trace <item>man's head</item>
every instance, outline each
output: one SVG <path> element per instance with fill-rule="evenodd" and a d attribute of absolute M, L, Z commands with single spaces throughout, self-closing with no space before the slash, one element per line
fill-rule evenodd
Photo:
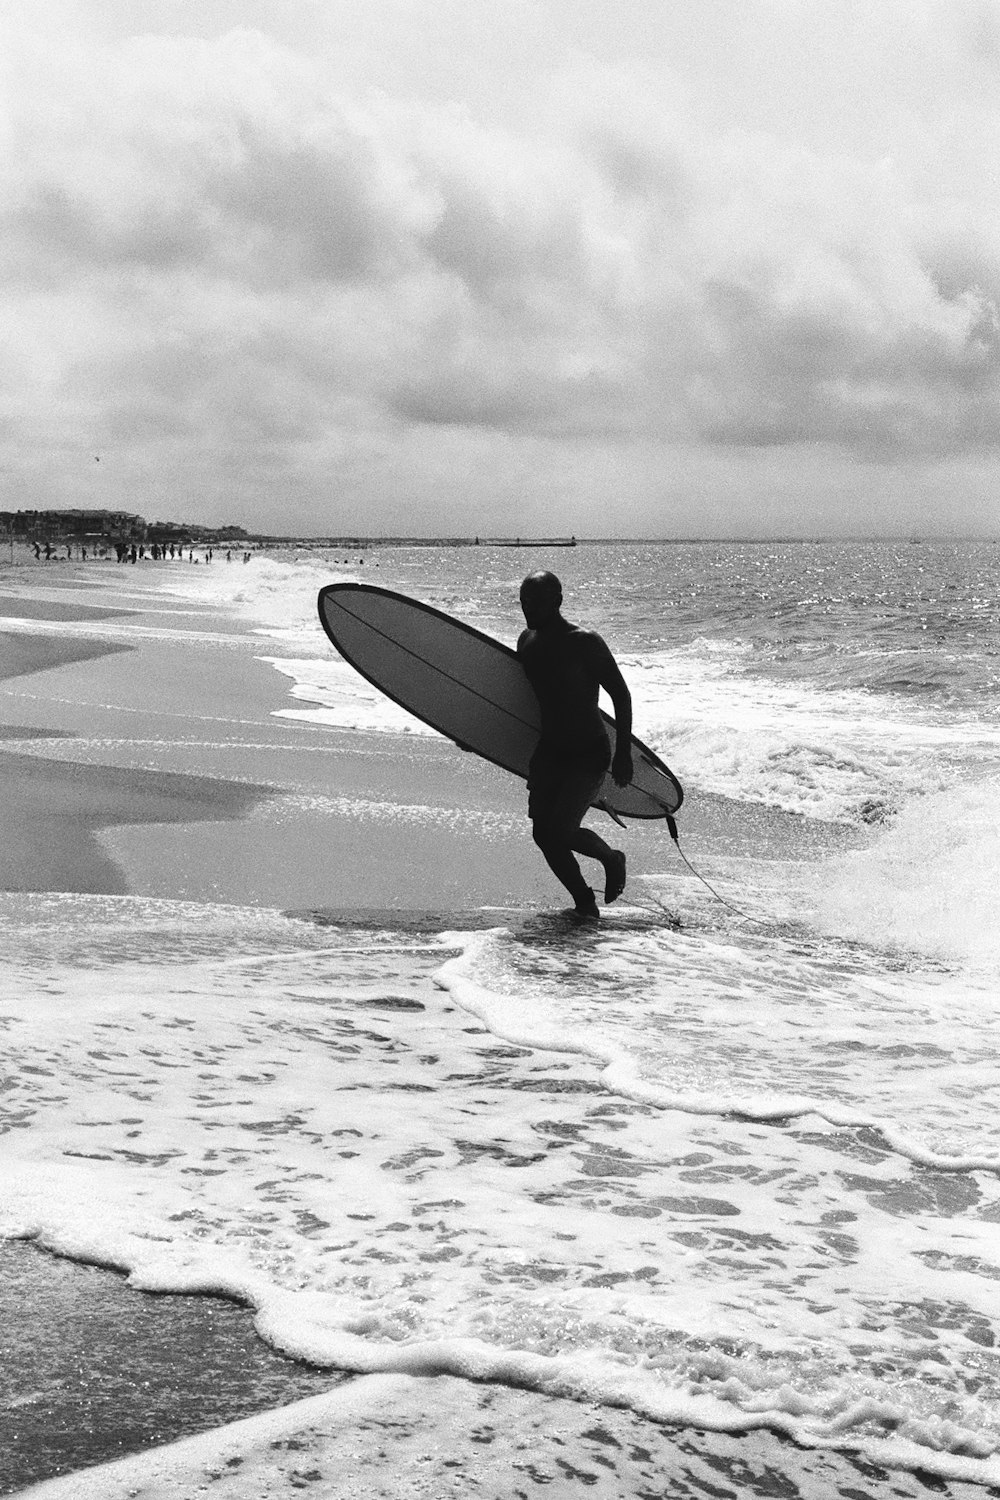
<path fill-rule="evenodd" d="M 554 574 L 546 571 L 538 571 L 526 576 L 520 588 L 520 601 L 527 625 L 532 629 L 542 628 L 558 617 L 562 601 L 562 590 L 560 582 Z"/>

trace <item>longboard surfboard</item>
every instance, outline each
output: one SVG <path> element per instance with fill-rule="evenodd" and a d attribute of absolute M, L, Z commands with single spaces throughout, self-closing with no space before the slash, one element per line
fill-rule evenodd
<path fill-rule="evenodd" d="M 372 585 L 345 582 L 328 585 L 319 592 L 318 607 L 322 627 L 343 658 L 371 684 L 411 714 L 459 745 L 525 780 L 540 730 L 538 703 L 514 649 L 471 626 L 416 599 Z M 609 774 L 592 804 L 615 818 L 672 818 L 684 798 L 679 781 L 650 748 L 632 736 L 634 779 L 628 787 L 617 787 Z M 615 723 L 604 713 L 613 745 Z"/>

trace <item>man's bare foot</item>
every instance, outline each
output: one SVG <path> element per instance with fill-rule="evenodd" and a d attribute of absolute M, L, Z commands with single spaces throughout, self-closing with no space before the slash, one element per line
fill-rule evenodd
<path fill-rule="evenodd" d="M 605 867 L 606 880 L 605 893 L 605 902 L 610 903 L 617 899 L 625 888 L 626 880 L 626 857 L 623 851 L 614 850 Z"/>
<path fill-rule="evenodd" d="M 598 921 L 600 917 L 598 905 L 592 891 L 586 897 L 582 897 L 575 905 L 572 915 L 579 921 Z"/>

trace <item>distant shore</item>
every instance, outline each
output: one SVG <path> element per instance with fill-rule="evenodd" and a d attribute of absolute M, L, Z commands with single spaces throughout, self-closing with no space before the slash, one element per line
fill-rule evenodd
<path fill-rule="evenodd" d="M 1000 536 L 911 535 L 883 536 L 790 535 L 756 536 L 685 535 L 681 536 L 535 536 L 529 535 L 459 536 L 451 535 L 419 536 L 380 534 L 298 535 L 243 531 L 237 536 L 228 535 L 226 528 L 213 529 L 202 525 L 188 530 L 178 525 L 176 535 L 185 553 L 193 549 L 200 559 L 206 549 L 231 550 L 235 553 L 292 550 L 334 550 L 348 553 L 386 548 L 464 548 L 535 550 L 559 550 L 564 548 L 632 545 L 664 548 L 710 546 L 770 547 L 787 546 L 904 546 L 981 545 L 1000 546 Z M 23 535 L 5 536 L 0 530 L 0 574 L 7 568 L 40 563 L 49 566 L 68 562 L 66 556 L 34 557 L 32 541 Z M 58 548 L 70 541 L 78 547 L 86 540 L 80 533 L 53 531 L 53 538 Z M 109 551 L 108 555 L 91 555 L 87 561 L 92 564 L 117 561 Z M 176 562 L 196 560 L 178 555 Z"/>

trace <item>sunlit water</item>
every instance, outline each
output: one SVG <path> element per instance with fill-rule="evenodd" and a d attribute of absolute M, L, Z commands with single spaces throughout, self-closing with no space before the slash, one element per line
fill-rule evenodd
<path fill-rule="evenodd" d="M 871 829 L 864 848 L 840 857 L 756 858 L 751 840 L 724 869 L 748 921 L 679 874 L 647 878 L 591 932 L 536 912 L 503 929 L 433 934 L 401 917 L 395 929 L 350 928 L 260 911 L 98 897 L 3 898 L 0 964 L 5 1052 L 2 1229 L 129 1269 L 140 1287 L 226 1289 L 254 1304 L 263 1337 L 310 1360 L 354 1370 L 449 1370 L 607 1402 L 704 1427 L 774 1426 L 809 1442 L 862 1447 L 886 1460 L 1000 1482 L 1000 1127 L 997 1123 L 998 829 L 997 548 L 907 545 L 582 547 L 545 556 L 565 579 L 568 613 L 607 635 L 634 686 L 637 729 L 678 772 L 692 801 L 702 791 Z M 339 726 L 424 732 L 333 658 L 313 619 L 318 585 L 345 576 L 403 589 L 512 641 L 524 555 L 512 549 L 412 549 L 334 555 L 305 552 L 165 575 L 163 587 L 235 609 L 289 683 L 288 712 Z"/>

